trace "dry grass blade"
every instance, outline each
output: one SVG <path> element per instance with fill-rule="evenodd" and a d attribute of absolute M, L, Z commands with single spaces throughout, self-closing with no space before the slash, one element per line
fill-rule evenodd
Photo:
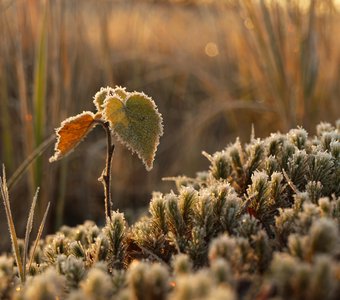
<path fill-rule="evenodd" d="M 282 172 L 289 186 L 290 186 L 294 193 L 298 195 L 299 193 L 300 195 L 300 192 L 289 177 L 285 170 L 283 169 L 282 168 Z"/>
<path fill-rule="evenodd" d="M 37 157 L 41 155 L 54 141 L 55 137 L 54 133 L 53 135 L 52 135 L 48 138 L 33 151 L 15 171 L 8 181 L 8 189 L 11 190 L 11 189 L 14 185 L 21 177 L 24 173 Z"/>
<path fill-rule="evenodd" d="M 33 224 L 34 215 L 37 199 L 39 191 L 39 189 L 38 187 L 34 196 L 30 210 L 27 222 L 25 235 L 24 246 L 23 263 L 24 271 L 23 269 L 24 274 L 24 278 L 25 280 L 27 270 L 26 265 L 27 255 L 29 242 L 30 234 L 32 230 Z"/>
<path fill-rule="evenodd" d="M 211 163 L 213 159 L 213 158 L 214 157 L 205 151 L 202 151 L 202 155 L 207 158 Z"/>
<path fill-rule="evenodd" d="M 271 48 L 271 52 L 273 56 L 275 65 L 276 65 L 278 75 L 280 76 L 280 81 L 281 83 L 286 81 L 286 77 L 284 68 L 284 64 L 282 58 L 282 54 L 278 45 L 278 40 L 274 33 L 273 24 L 270 16 L 270 12 L 264 1 L 262 0 L 260 3 L 261 9 L 263 16 L 263 20 L 266 30 L 270 42 L 269 44 Z"/>
<path fill-rule="evenodd" d="M 252 201 L 257 195 L 257 193 L 256 195 L 255 193 L 247 197 L 246 195 L 245 200 L 242 205 L 242 208 L 239 212 L 239 216 L 240 216 L 248 211 L 249 206 L 251 205 Z"/>
<path fill-rule="evenodd" d="M 18 269 L 21 282 L 24 282 L 24 276 L 23 267 L 20 255 L 17 236 L 16 233 L 13 219 L 10 206 L 8 188 L 6 179 L 5 168 L 3 164 L 2 177 L 0 175 L 0 188 L 5 208 L 8 225 L 12 244 Z"/>
<path fill-rule="evenodd" d="M 17 84 L 18 86 L 18 96 L 20 108 L 21 129 L 24 133 L 22 136 L 24 140 L 23 149 L 26 158 L 34 149 L 34 145 L 33 130 L 34 132 L 33 124 L 30 120 L 32 113 L 30 107 L 29 87 L 30 83 L 27 77 L 25 70 L 26 61 L 25 60 L 25 46 L 23 40 L 32 34 L 28 32 L 23 33 L 24 29 L 24 22 L 20 21 L 26 11 L 25 3 L 17 3 L 15 16 L 12 22 L 10 20 L 13 18 L 8 18 L 6 22 L 7 24 L 8 35 L 14 38 L 12 43 L 15 45 L 14 56 L 15 54 L 15 65 L 14 63 Z M 27 176 L 27 182 L 29 190 L 29 194 L 33 196 L 34 186 L 34 170 L 32 165 L 29 169 L 29 176 Z M 13 22 L 15 25 L 10 26 Z"/>
<path fill-rule="evenodd" d="M 43 218 L 39 227 L 38 233 L 32 249 L 33 249 L 31 254 L 28 266 L 28 270 L 29 270 L 33 261 L 35 251 L 42 234 L 46 221 L 47 216 L 50 206 L 50 202 L 48 202 L 48 204 L 44 214 Z"/>
<path fill-rule="evenodd" d="M 146 248 L 142 246 L 138 246 L 142 249 L 142 251 L 148 255 L 153 258 L 161 264 L 166 267 L 168 267 L 167 263 L 161 258 L 151 251 Z"/>

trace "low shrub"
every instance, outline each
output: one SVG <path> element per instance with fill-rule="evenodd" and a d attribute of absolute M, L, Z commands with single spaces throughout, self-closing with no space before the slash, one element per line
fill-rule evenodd
<path fill-rule="evenodd" d="M 127 224 L 123 214 L 113 211 L 104 228 L 99 228 L 95 223 L 88 221 L 74 228 L 63 226 L 57 233 L 46 237 L 38 243 L 25 283 L 20 285 L 15 259 L 10 254 L 3 254 L 0 258 L 0 299 L 27 299 L 175 299 L 338 299 L 340 292 L 340 234 L 340 120 L 335 126 L 323 123 L 317 126 L 317 135 L 311 138 L 303 128 L 292 129 L 286 134 L 275 133 L 263 140 L 252 136 L 249 143 L 244 145 L 238 140 L 224 149 L 211 155 L 204 153 L 210 162 L 210 170 L 198 173 L 195 179 L 183 176 L 169 179 L 175 182 L 177 190 L 164 195 L 158 192 L 152 195 L 148 214 L 132 225 Z"/>

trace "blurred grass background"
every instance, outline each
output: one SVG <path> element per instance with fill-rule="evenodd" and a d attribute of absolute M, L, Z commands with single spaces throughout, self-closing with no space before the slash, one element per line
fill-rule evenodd
<path fill-rule="evenodd" d="M 300 124 L 312 133 L 316 124 L 321 121 L 332 122 L 340 116 L 340 20 L 338 3 L 334 0 L 289 0 L 285 1 L 225 0 L 161 1 L 133 0 L 53 0 L 0 0 L 0 162 L 5 164 L 9 178 L 39 145 L 50 138 L 63 119 L 85 110 L 93 110 L 92 97 L 101 86 L 123 85 L 129 90 L 143 91 L 155 100 L 164 119 L 165 132 L 157 153 L 154 169 L 148 173 L 136 156 L 132 156 L 123 146 L 117 144 L 113 164 L 113 206 L 131 215 L 148 203 L 152 190 L 168 191 L 173 185 L 161 181 L 161 177 L 185 174 L 191 176 L 209 165 L 200 151 L 214 152 L 221 149 L 238 136 L 244 141 L 248 141 L 253 123 L 257 136 L 263 137 L 274 131 L 285 131 Z M 104 166 L 106 144 L 104 132 L 97 127 L 80 147 L 64 160 L 53 164 L 47 162 L 53 151 L 52 143 L 10 190 L 12 208 L 18 228 L 19 236 L 23 235 L 25 219 L 36 187 L 40 187 L 38 224 L 48 200 L 52 202 L 47 231 L 53 231 L 62 224 L 77 224 L 91 218 L 101 224 L 104 220 L 103 188 L 97 180 Z M 0 208 L 0 250 L 9 245 L 3 208 Z"/>

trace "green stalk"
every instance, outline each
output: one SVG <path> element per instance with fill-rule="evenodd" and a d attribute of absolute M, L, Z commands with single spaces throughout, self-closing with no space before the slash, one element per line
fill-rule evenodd
<path fill-rule="evenodd" d="M 35 146 L 39 146 L 43 141 L 45 125 L 46 118 L 45 113 L 46 106 L 45 101 L 46 87 L 47 47 L 47 4 L 46 4 L 42 22 L 41 22 L 39 42 L 38 45 L 36 60 L 34 78 L 34 94 L 33 98 L 34 108 L 34 128 Z M 36 162 L 35 169 L 35 185 L 40 185 L 42 177 L 42 161 L 39 157 Z"/>
<path fill-rule="evenodd" d="M 5 30 L 5 25 L 4 18 L 0 18 L 0 26 L 4 29 L 0 31 L 0 38 L 2 42 L 2 47 L 0 47 L 0 109 L 0 113 L 2 132 L 2 145 L 5 163 L 11 171 L 13 167 L 13 138 L 11 134 L 11 130 L 10 115 L 8 107 L 8 80 L 6 76 L 8 76 L 5 67 L 5 61 L 8 56 L 8 50 L 6 46 L 8 42 L 7 39 L 7 33 Z"/>

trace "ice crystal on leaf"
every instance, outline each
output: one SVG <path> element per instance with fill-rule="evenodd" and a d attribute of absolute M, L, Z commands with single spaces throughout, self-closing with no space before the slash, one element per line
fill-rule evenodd
<path fill-rule="evenodd" d="M 156 150 L 159 143 L 159 137 L 163 134 L 162 119 L 153 100 L 149 97 L 142 93 L 137 92 L 122 94 L 123 90 L 119 89 L 114 95 L 107 97 L 103 105 L 104 118 L 109 121 L 111 129 L 121 142 L 127 146 L 131 151 L 136 153 L 146 166 L 147 170 L 151 170 Z"/>
<path fill-rule="evenodd" d="M 60 127 L 56 131 L 57 138 L 57 142 L 55 146 L 55 154 L 50 158 L 50 162 L 56 161 L 66 155 L 74 149 L 86 136 L 89 132 L 95 125 L 95 115 L 91 112 L 86 111 L 80 114 L 71 117 L 67 119 L 62 122 Z"/>

